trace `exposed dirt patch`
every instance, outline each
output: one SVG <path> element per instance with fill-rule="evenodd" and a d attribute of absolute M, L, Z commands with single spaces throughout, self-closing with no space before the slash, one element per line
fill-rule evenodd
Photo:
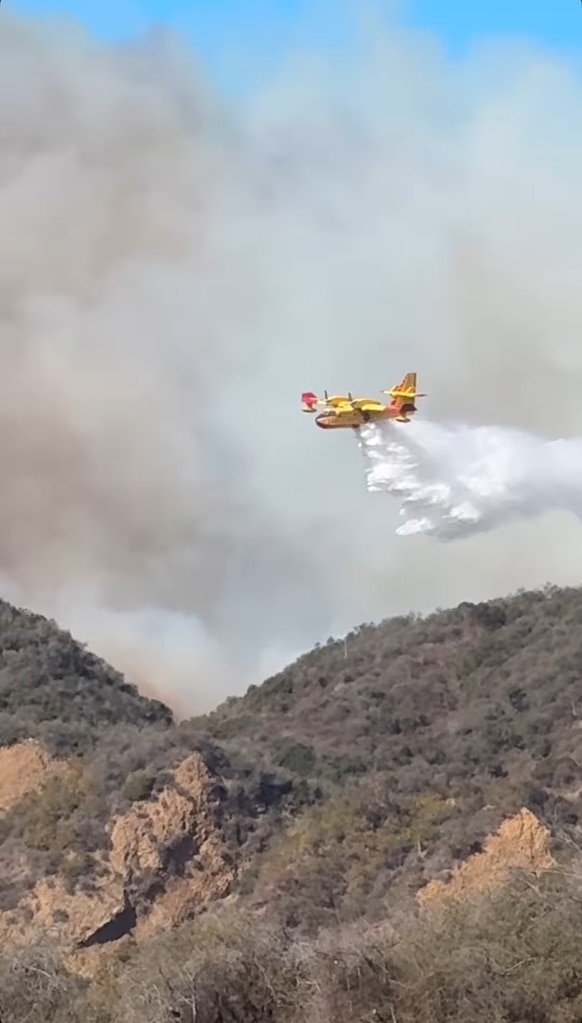
<path fill-rule="evenodd" d="M 102 949 L 129 937 L 138 941 L 195 913 L 208 901 L 226 894 L 234 875 L 234 869 L 221 836 L 218 818 L 220 790 L 199 753 L 193 753 L 176 768 L 167 787 L 154 798 L 138 802 L 126 813 L 113 819 L 110 830 L 111 851 L 101 856 L 100 869 L 90 891 L 69 891 L 61 877 L 40 880 L 12 911 L 0 912 L 0 939 L 17 943 L 30 942 L 40 932 L 49 935 L 72 956 L 72 964 L 87 973 Z M 50 758 L 44 761 L 41 751 L 34 751 L 32 757 L 33 768 L 27 777 L 28 789 L 34 781 L 39 784 L 52 768 Z M 20 753 L 16 763 L 25 763 Z"/>
<path fill-rule="evenodd" d="M 8 747 L 0 748 L 0 813 L 6 813 L 21 801 L 28 793 L 39 789 L 49 778 L 67 772 L 67 761 L 53 758 L 38 741 L 30 739 Z"/>
<path fill-rule="evenodd" d="M 551 833 L 529 809 L 523 808 L 519 813 L 503 822 L 496 833 L 487 839 L 483 851 L 474 855 L 458 867 L 449 882 L 432 881 L 419 891 L 417 898 L 419 903 L 424 906 L 444 898 L 457 897 L 466 897 L 489 890 L 503 884 L 513 868 L 529 869 L 537 873 L 556 865 L 549 851 Z"/>

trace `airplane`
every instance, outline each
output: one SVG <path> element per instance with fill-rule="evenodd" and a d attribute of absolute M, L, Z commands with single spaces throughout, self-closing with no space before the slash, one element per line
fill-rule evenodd
<path fill-rule="evenodd" d="M 325 429 L 334 429 L 351 428 L 355 430 L 366 423 L 392 419 L 399 422 L 410 422 L 410 418 L 417 410 L 414 400 L 427 395 L 416 391 L 416 383 L 417 373 L 406 373 L 399 385 L 381 392 L 390 396 L 392 400 L 389 405 L 371 398 L 353 398 L 350 392 L 346 395 L 329 396 L 326 390 L 322 399 L 312 392 L 302 392 L 302 408 L 305 413 L 314 414 L 317 407 L 323 407 L 325 411 L 316 416 L 315 422 L 318 427 Z"/>

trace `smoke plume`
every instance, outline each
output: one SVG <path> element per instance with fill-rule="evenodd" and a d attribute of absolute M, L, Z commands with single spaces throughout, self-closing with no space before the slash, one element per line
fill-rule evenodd
<path fill-rule="evenodd" d="M 492 44 L 461 64 L 450 63 L 430 39 L 390 28 L 354 35 L 353 50 L 336 56 L 296 54 L 263 89 L 235 102 L 219 96 L 201 74 L 195 56 L 179 38 L 156 34 L 127 45 L 101 44 L 68 22 L 26 20 L 3 11 L 0 45 L 0 565 L 5 595 L 54 616 L 146 688 L 187 712 L 204 710 L 328 635 L 370 618 L 487 596 L 518 586 L 578 581 L 582 564 L 579 524 L 540 519 L 471 538 L 459 547 L 390 537 L 390 511 L 361 485 L 361 456 L 346 434 L 322 434 L 300 410 L 299 395 L 305 389 L 376 393 L 416 369 L 429 418 L 567 435 L 582 432 L 582 329 L 581 85 L 577 67 L 537 50 Z"/>

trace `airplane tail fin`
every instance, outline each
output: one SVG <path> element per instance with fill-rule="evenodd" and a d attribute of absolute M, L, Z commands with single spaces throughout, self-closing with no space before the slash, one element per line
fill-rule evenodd
<path fill-rule="evenodd" d="M 396 410 L 400 413 L 396 418 L 401 421 L 408 422 L 408 416 L 416 412 L 415 398 L 427 396 L 423 393 L 417 391 L 417 376 L 416 372 L 410 372 L 405 374 L 401 382 L 389 390 L 382 392 L 389 395 L 392 399 L 390 407 Z"/>
<path fill-rule="evenodd" d="M 382 392 L 389 395 L 393 399 L 392 405 L 399 408 L 406 404 L 414 404 L 415 398 L 427 396 L 423 393 L 417 391 L 417 372 L 410 372 L 405 375 L 400 383 L 389 390 Z"/>

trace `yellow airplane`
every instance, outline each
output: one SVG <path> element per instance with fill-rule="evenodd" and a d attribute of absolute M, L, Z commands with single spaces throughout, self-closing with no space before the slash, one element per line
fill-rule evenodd
<path fill-rule="evenodd" d="M 389 405 L 371 398 L 353 398 L 351 394 L 329 396 L 325 390 L 323 399 L 312 392 L 302 392 L 302 407 L 304 412 L 314 414 L 317 407 L 323 407 L 325 411 L 316 416 L 315 422 L 318 427 L 325 429 L 335 429 L 348 428 L 357 429 L 365 423 L 391 419 L 401 422 L 408 422 L 416 412 L 415 398 L 427 396 L 416 390 L 416 373 L 407 373 L 399 385 L 381 393 L 391 396 L 392 400 Z"/>

